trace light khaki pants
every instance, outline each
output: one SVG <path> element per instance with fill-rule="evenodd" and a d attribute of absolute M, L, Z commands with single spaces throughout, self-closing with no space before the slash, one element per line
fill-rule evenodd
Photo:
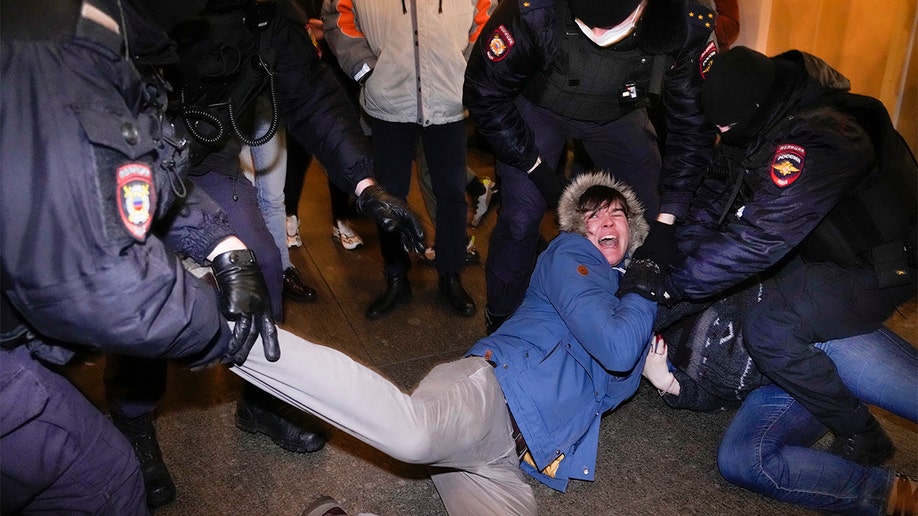
<path fill-rule="evenodd" d="M 390 381 L 338 351 L 312 343 L 280 328 L 281 358 L 276 362 L 266 362 L 257 342 L 245 365 L 230 369 L 242 378 L 294 406 L 320 418 L 400 461 L 430 466 L 432 479 L 449 514 L 454 516 L 517 515 L 537 515 L 535 498 L 518 465 L 509 416 L 503 394 L 490 364 L 480 357 L 471 357 L 435 366 L 410 395 L 403 392 Z"/>

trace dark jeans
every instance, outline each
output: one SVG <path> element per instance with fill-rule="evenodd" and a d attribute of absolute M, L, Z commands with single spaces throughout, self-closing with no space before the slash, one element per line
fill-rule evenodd
<path fill-rule="evenodd" d="M 728 481 L 766 496 L 813 509 L 840 514 L 883 515 L 894 473 L 888 468 L 863 466 L 810 446 L 826 433 L 827 428 L 791 396 L 775 385 L 769 385 L 755 390 L 747 397 L 726 431 L 718 453 L 718 468 Z M 833 362 L 846 386 L 861 400 L 889 411 L 914 423 L 918 418 L 918 393 L 915 373 L 918 368 L 918 350 L 885 327 L 872 333 L 815 345 Z"/>
<path fill-rule="evenodd" d="M 643 110 L 636 111 L 617 120 L 606 123 L 585 122 L 569 119 L 533 105 L 521 97 L 516 102 L 525 121 L 533 131 L 542 161 L 558 168 L 568 138 L 579 141 L 596 168 L 609 171 L 618 179 L 630 184 L 646 208 L 645 217 L 649 220 L 655 219 L 659 208 L 658 182 L 662 162 L 654 130 Z M 501 182 L 501 204 L 496 224 L 491 236 L 486 266 L 487 308 L 493 315 L 504 315 L 513 313 L 522 301 L 534 266 L 541 222 L 547 208 L 546 202 L 524 171 L 499 161 L 495 168 Z"/>
<path fill-rule="evenodd" d="M 441 275 L 458 274 L 465 262 L 467 204 L 465 196 L 466 174 L 466 127 L 463 121 L 423 127 L 414 123 L 396 123 L 370 118 L 376 179 L 382 187 L 395 197 L 406 200 L 411 182 L 411 165 L 416 155 L 418 136 L 422 140 L 430 173 L 431 182 L 437 202 L 436 218 L 437 222 L 435 242 L 437 272 Z M 409 266 L 409 256 L 402 247 L 399 235 L 385 231 L 379 227 L 380 245 L 384 261 L 384 273 L 389 274 L 404 274 Z"/>

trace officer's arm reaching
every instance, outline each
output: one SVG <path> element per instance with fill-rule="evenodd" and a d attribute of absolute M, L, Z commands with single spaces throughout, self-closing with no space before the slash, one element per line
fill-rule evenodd
<path fill-rule="evenodd" d="M 222 309 L 226 317 L 235 322 L 232 338 L 229 344 L 228 355 L 237 366 L 244 363 L 257 337 L 261 335 L 265 356 L 268 361 L 277 361 L 280 355 L 276 326 L 272 313 L 271 304 L 261 269 L 256 260 L 253 252 L 245 248 L 241 241 L 233 236 L 222 241 L 209 256 L 215 279 L 223 301 Z"/>

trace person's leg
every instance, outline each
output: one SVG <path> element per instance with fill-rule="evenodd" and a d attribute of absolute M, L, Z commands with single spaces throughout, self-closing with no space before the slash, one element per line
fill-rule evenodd
<path fill-rule="evenodd" d="M 281 127 L 271 139 L 263 145 L 254 147 L 243 147 L 243 154 L 247 151 L 251 159 L 253 180 L 256 187 L 258 202 L 265 224 L 272 236 L 279 253 L 283 275 L 283 295 L 288 299 L 299 302 L 313 302 L 317 300 L 317 292 L 311 287 L 305 284 L 290 259 L 289 250 L 287 243 L 288 238 L 284 188 L 286 179 L 287 163 L 286 136 L 285 130 Z M 270 122 L 266 119 L 260 119 L 256 126 L 256 134 L 265 133 Z"/>
<path fill-rule="evenodd" d="M 544 198 L 524 171 L 498 161 L 496 167 L 501 183 L 501 205 L 490 241 L 485 270 L 487 293 L 486 320 L 494 322 L 488 324 L 489 332 L 493 331 L 517 309 L 524 296 L 535 262 L 541 222 L 548 207 Z M 517 103 L 525 120 L 535 133 L 535 145 L 540 151 L 542 160 L 554 166 L 558 163 L 565 141 L 565 135 L 559 129 L 559 122 L 546 110 L 537 108 L 523 99 L 518 99 Z"/>
<path fill-rule="evenodd" d="M 535 514 L 535 502 L 532 492 L 519 474 L 510 420 L 503 394 L 490 364 L 479 357 L 472 357 L 437 366 L 423 379 L 411 395 L 406 394 L 390 381 L 338 351 L 311 343 L 281 329 L 278 334 L 283 351 L 278 362 L 267 362 L 261 354 L 252 353 L 245 364 L 231 369 L 242 378 L 290 404 L 309 412 L 398 460 L 467 472 L 461 478 L 440 475 L 441 471 L 435 471 L 435 482 L 448 510 L 482 502 L 480 498 L 502 503 L 502 509 L 484 513 L 509 514 L 511 507 L 529 508 L 521 514 Z M 329 372 L 339 381 L 327 382 Z M 458 510 L 456 514 L 483 514 Z"/>
<path fill-rule="evenodd" d="M 389 194 L 406 201 L 410 185 L 411 175 L 411 163 L 414 158 L 419 126 L 412 123 L 394 123 L 370 118 L 373 135 L 371 143 L 374 156 L 376 180 Z M 400 237 L 397 233 L 386 231 L 377 224 L 380 247 L 382 253 L 387 287 L 385 292 L 371 303 L 365 314 L 370 319 L 380 318 L 391 312 L 398 303 L 408 301 L 412 295 L 406 275 L 410 265 L 408 253 L 403 249 Z"/>
<path fill-rule="evenodd" d="M 437 201 L 431 181 L 430 169 L 426 155 L 424 143 L 422 138 L 417 147 L 416 160 L 417 174 L 417 178 L 425 208 L 435 228 L 437 225 Z"/>
<path fill-rule="evenodd" d="M 466 169 L 465 125 L 463 121 L 448 124 L 427 126 L 421 130 L 422 145 L 425 149 L 431 184 L 436 202 L 436 230 L 437 269 L 440 276 L 458 274 L 464 264 L 466 240 L 466 219 L 468 207 L 465 197 Z"/>
<path fill-rule="evenodd" d="M 448 124 L 427 126 L 421 130 L 421 136 L 427 159 L 431 182 L 437 202 L 437 220 L 435 241 L 436 265 L 439 277 L 439 294 L 457 314 L 467 317 L 474 315 L 476 308 L 474 301 L 461 285 L 460 274 L 466 258 L 466 223 L 468 208 L 465 196 L 466 164 L 465 123 L 460 121 Z"/>
<path fill-rule="evenodd" d="M 304 184 L 306 172 L 312 160 L 312 156 L 296 138 L 290 137 L 287 141 L 287 166 L 284 189 L 285 200 L 287 247 L 298 247 L 302 245 L 299 229 L 298 207 Z"/>
<path fill-rule="evenodd" d="M 148 359 L 123 355 L 109 354 L 106 358 L 103 380 L 113 424 L 130 442 L 139 461 L 149 507 L 156 508 L 172 502 L 176 495 L 176 488 L 170 473 L 162 457 L 153 422 L 153 413 L 165 393 L 168 361 L 164 360 Z"/>
<path fill-rule="evenodd" d="M 876 406 L 913 422 L 918 422 L 918 350 L 890 329 L 883 327 L 872 333 L 816 344 L 834 363 L 839 376 L 847 388 L 859 399 L 865 403 Z"/>
<path fill-rule="evenodd" d="M 804 407 L 775 385 L 769 385 L 755 390 L 746 399 L 724 434 L 718 453 L 718 466 L 725 479 L 734 484 L 771 498 L 817 510 L 841 514 L 883 514 L 894 475 L 892 471 L 884 468 L 862 466 L 827 452 L 809 447 L 828 431 Z"/>
<path fill-rule="evenodd" d="M 243 146 L 243 153 L 248 151 L 251 158 L 254 178 L 257 194 L 258 204 L 266 225 L 278 248 L 283 270 L 287 270 L 291 265 L 286 239 L 286 210 L 284 189 L 286 181 L 287 164 L 286 135 L 283 127 L 279 127 L 276 133 L 269 141 L 262 145 L 254 147 Z M 256 125 L 255 134 L 263 134 L 271 122 L 266 119 L 260 118 Z"/>
<path fill-rule="evenodd" d="M 895 289 L 878 289 L 872 271 L 865 267 L 843 269 L 831 263 L 811 263 L 798 268 L 779 279 L 778 288 L 767 296 L 752 310 L 743 329 L 744 342 L 750 355 L 763 373 L 802 404 L 838 436 L 851 437 L 877 425 L 867 409 L 842 382 L 832 361 L 812 344 L 874 331 L 879 328 L 898 303 Z"/>
<path fill-rule="evenodd" d="M 49 370 L 31 356 L 24 345 L 11 350 L 0 350 L 0 397 L 11 402 L 4 404 L 0 444 L 0 454 L 3 460 L 0 469 L 0 511 L 4 514 L 33 513 L 60 514 L 69 513 L 102 514 L 148 514 L 146 495 L 138 461 L 127 439 L 65 378 Z"/>
<path fill-rule="evenodd" d="M 580 141 L 592 160 L 595 168 L 607 171 L 632 187 L 645 208 L 645 217 L 649 222 L 655 219 L 659 210 L 659 199 L 658 186 L 662 160 L 655 132 L 644 110 L 637 110 L 615 121 L 603 124 L 582 124 L 579 131 L 572 136 Z"/>
<path fill-rule="evenodd" d="M 259 210 L 255 187 L 239 173 L 236 178 L 214 171 L 201 175 L 188 176 L 194 184 L 201 188 L 217 202 L 226 213 L 233 231 L 248 247 L 254 251 L 263 274 L 270 296 L 273 310 L 276 318 L 281 319 L 282 312 L 283 271 L 278 250 Z"/>

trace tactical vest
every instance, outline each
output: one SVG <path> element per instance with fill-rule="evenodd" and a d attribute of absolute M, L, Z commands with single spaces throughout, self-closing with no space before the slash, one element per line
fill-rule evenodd
<path fill-rule="evenodd" d="M 573 20 L 567 2 L 557 2 L 556 32 L 561 35 L 559 48 L 551 65 L 546 69 L 540 70 L 528 83 L 522 94 L 536 105 L 573 119 L 600 122 L 612 121 L 649 104 L 648 92 L 659 92 L 664 66 L 663 55 L 655 56 L 641 49 L 633 32 L 622 41 L 609 47 L 600 47 L 591 41 L 582 33 Z"/>
<path fill-rule="evenodd" d="M 663 76 L 673 57 L 684 46 L 701 47 L 710 34 L 710 27 L 686 17 L 686 39 L 674 48 L 654 53 L 644 49 L 639 43 L 641 30 L 648 30 L 642 19 L 634 31 L 623 40 L 609 47 L 600 47 L 588 39 L 577 26 L 566 2 L 556 3 L 555 33 L 560 34 L 558 47 L 553 61 L 548 67 L 537 72 L 521 93 L 536 105 L 577 120 L 604 122 L 615 120 L 637 109 L 647 107 L 651 102 L 651 95 L 658 95 L 662 89 Z M 704 11 L 704 6 L 690 4 L 685 11 Z"/>

